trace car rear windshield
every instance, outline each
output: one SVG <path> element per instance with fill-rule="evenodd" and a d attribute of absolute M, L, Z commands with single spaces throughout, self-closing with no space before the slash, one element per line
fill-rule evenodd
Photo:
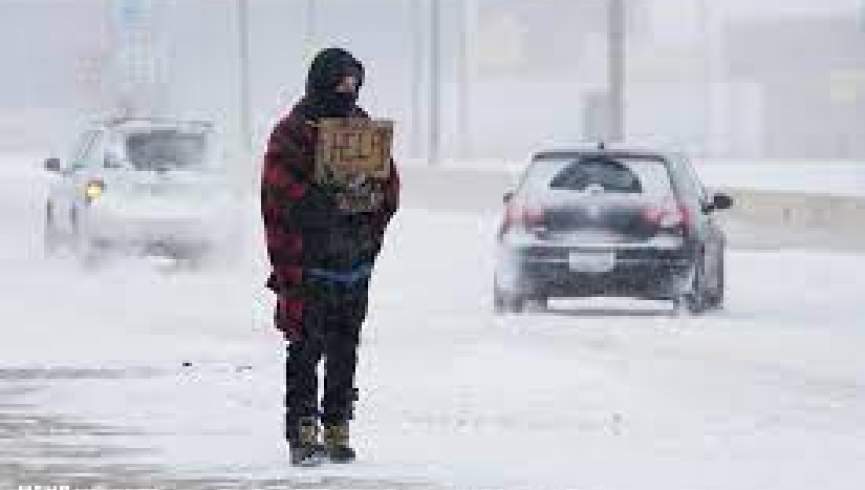
<path fill-rule="evenodd" d="M 572 192 L 591 193 L 637 194 L 652 197 L 667 197 L 673 194 L 669 173 L 665 161 L 659 158 L 643 157 L 616 157 L 597 155 L 572 158 L 547 158 L 535 161 L 530 167 L 524 179 L 525 191 L 532 192 L 567 191 Z"/>
<path fill-rule="evenodd" d="M 205 163 L 208 142 L 206 135 L 202 133 L 186 132 L 175 130 L 155 130 L 146 132 L 139 132 L 128 134 L 126 138 L 126 155 L 128 160 L 136 170 L 161 170 L 184 169 L 201 167 Z"/>

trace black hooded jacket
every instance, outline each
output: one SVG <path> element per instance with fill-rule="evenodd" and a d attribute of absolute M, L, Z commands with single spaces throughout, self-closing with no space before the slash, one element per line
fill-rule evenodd
<path fill-rule="evenodd" d="M 262 210 L 267 238 L 268 253 L 274 270 L 267 284 L 281 294 L 287 294 L 310 279 L 310 271 L 321 270 L 342 273 L 354 271 L 360 265 L 370 266 L 378 255 L 385 229 L 398 206 L 399 180 L 396 168 L 392 163 L 390 178 L 381 184 L 384 200 L 382 207 L 372 212 L 351 214 L 339 211 L 333 196 L 314 182 L 315 151 L 318 131 L 315 124 L 322 117 L 346 117 L 369 118 L 356 104 L 356 94 L 346 99 L 335 96 L 335 88 L 345 75 L 356 75 L 359 89 L 364 77 L 364 70 L 359 61 L 342 49 L 332 48 L 320 52 L 311 65 L 306 85 L 306 93 L 289 114 L 278 123 L 271 134 L 265 155 L 262 179 Z"/>

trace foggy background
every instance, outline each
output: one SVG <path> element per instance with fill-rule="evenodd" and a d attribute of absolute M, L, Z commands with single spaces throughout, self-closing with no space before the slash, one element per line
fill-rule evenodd
<path fill-rule="evenodd" d="M 602 0 L 317 0 L 3 0 L 0 33 L 3 73 L 0 79 L 0 150 L 49 149 L 60 157 L 82 124 L 122 111 L 212 119 L 223 129 L 229 148 L 259 152 L 273 121 L 301 95 L 308 63 L 318 48 L 336 45 L 349 49 L 367 65 L 368 75 L 361 102 L 376 116 L 396 119 L 399 158 L 428 158 L 432 141 L 439 140 L 441 159 L 524 159 L 529 152 L 547 144 L 567 145 L 600 137 L 609 121 L 609 2 Z M 865 4 L 860 0 L 795 0 L 754 2 L 747 0 L 624 0 L 624 131 L 628 141 L 679 148 L 701 157 L 789 159 L 857 159 L 865 157 Z M 248 51 L 248 90 L 244 92 L 241 51 L 245 39 Z M 438 75 L 431 57 L 437 45 L 440 56 Z M 430 133 L 438 116 L 440 136 Z M 438 10 L 438 36 L 432 35 Z"/>
<path fill-rule="evenodd" d="M 865 301 L 865 0 L 0 0 L 0 320 L 0 488 L 467 488 L 533 488 L 862 490 L 865 479 Z M 302 95 L 308 64 L 318 49 L 334 45 L 346 47 L 366 64 L 368 77 L 360 101 L 375 117 L 395 119 L 401 200 L 375 268 L 358 369 L 357 465 L 304 472 L 288 466 L 283 425 L 284 337 L 273 326 L 275 297 L 264 286 L 270 270 L 260 215 L 258 171 L 263 145 L 274 122 Z M 495 316 L 494 286 L 503 198 L 532 151 L 613 136 L 620 130 L 627 142 L 686 150 L 709 191 L 730 193 L 736 206 L 715 216 L 727 235 L 725 308 L 705 315 L 678 317 L 662 302 L 555 299 L 552 310 Z M 217 123 L 234 177 L 223 196 L 211 194 L 207 175 L 116 175 L 47 171 L 46 156 L 69 160 L 68 146 L 90 122 L 123 114 L 209 119 Z M 52 251 L 54 196 L 78 202 L 99 177 L 104 208 L 149 232 L 202 213 L 222 239 L 222 254 L 200 267 L 161 257 L 128 257 L 109 249 L 99 265 L 88 264 L 88 230 L 71 210 L 65 250 Z M 157 191 L 176 183 L 176 200 Z M 221 201 L 237 203 L 237 220 Z"/>

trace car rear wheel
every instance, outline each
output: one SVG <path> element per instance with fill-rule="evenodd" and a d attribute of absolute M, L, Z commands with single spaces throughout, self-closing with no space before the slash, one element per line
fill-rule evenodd
<path fill-rule="evenodd" d="M 529 311 L 536 312 L 542 312 L 547 311 L 548 307 L 548 298 L 544 297 L 536 297 L 525 300 L 524 305 L 524 309 Z"/>
<path fill-rule="evenodd" d="M 692 273 L 691 284 L 689 291 L 683 293 L 674 299 L 674 314 L 678 316 L 682 316 L 686 314 L 698 315 L 704 313 L 708 306 L 707 295 L 704 285 L 704 256 L 701 254 L 695 265 Z"/>
<path fill-rule="evenodd" d="M 526 308 L 526 304 L 527 300 L 523 297 L 517 295 L 506 293 L 500 289 L 495 284 L 493 288 L 494 310 L 495 314 L 522 313 Z"/>
<path fill-rule="evenodd" d="M 699 315 L 706 311 L 706 306 L 704 301 L 700 299 L 698 295 L 688 294 L 680 297 L 674 300 L 674 313 L 676 316 Z"/>
<path fill-rule="evenodd" d="M 723 308 L 725 293 L 725 263 L 722 251 L 718 267 L 718 277 L 716 287 L 716 289 L 707 295 L 707 307 L 713 309 L 719 309 Z"/>

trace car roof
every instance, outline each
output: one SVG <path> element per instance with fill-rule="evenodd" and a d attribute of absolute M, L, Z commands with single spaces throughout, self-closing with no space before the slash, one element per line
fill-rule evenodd
<path fill-rule="evenodd" d="M 621 158 L 625 157 L 640 158 L 660 158 L 669 161 L 675 160 L 674 155 L 666 151 L 635 147 L 615 146 L 597 145 L 595 146 L 573 147 L 549 149 L 542 150 L 534 153 L 531 158 L 533 161 L 547 159 L 574 158 L 593 156 L 606 156 L 614 158 L 617 157 Z"/>

